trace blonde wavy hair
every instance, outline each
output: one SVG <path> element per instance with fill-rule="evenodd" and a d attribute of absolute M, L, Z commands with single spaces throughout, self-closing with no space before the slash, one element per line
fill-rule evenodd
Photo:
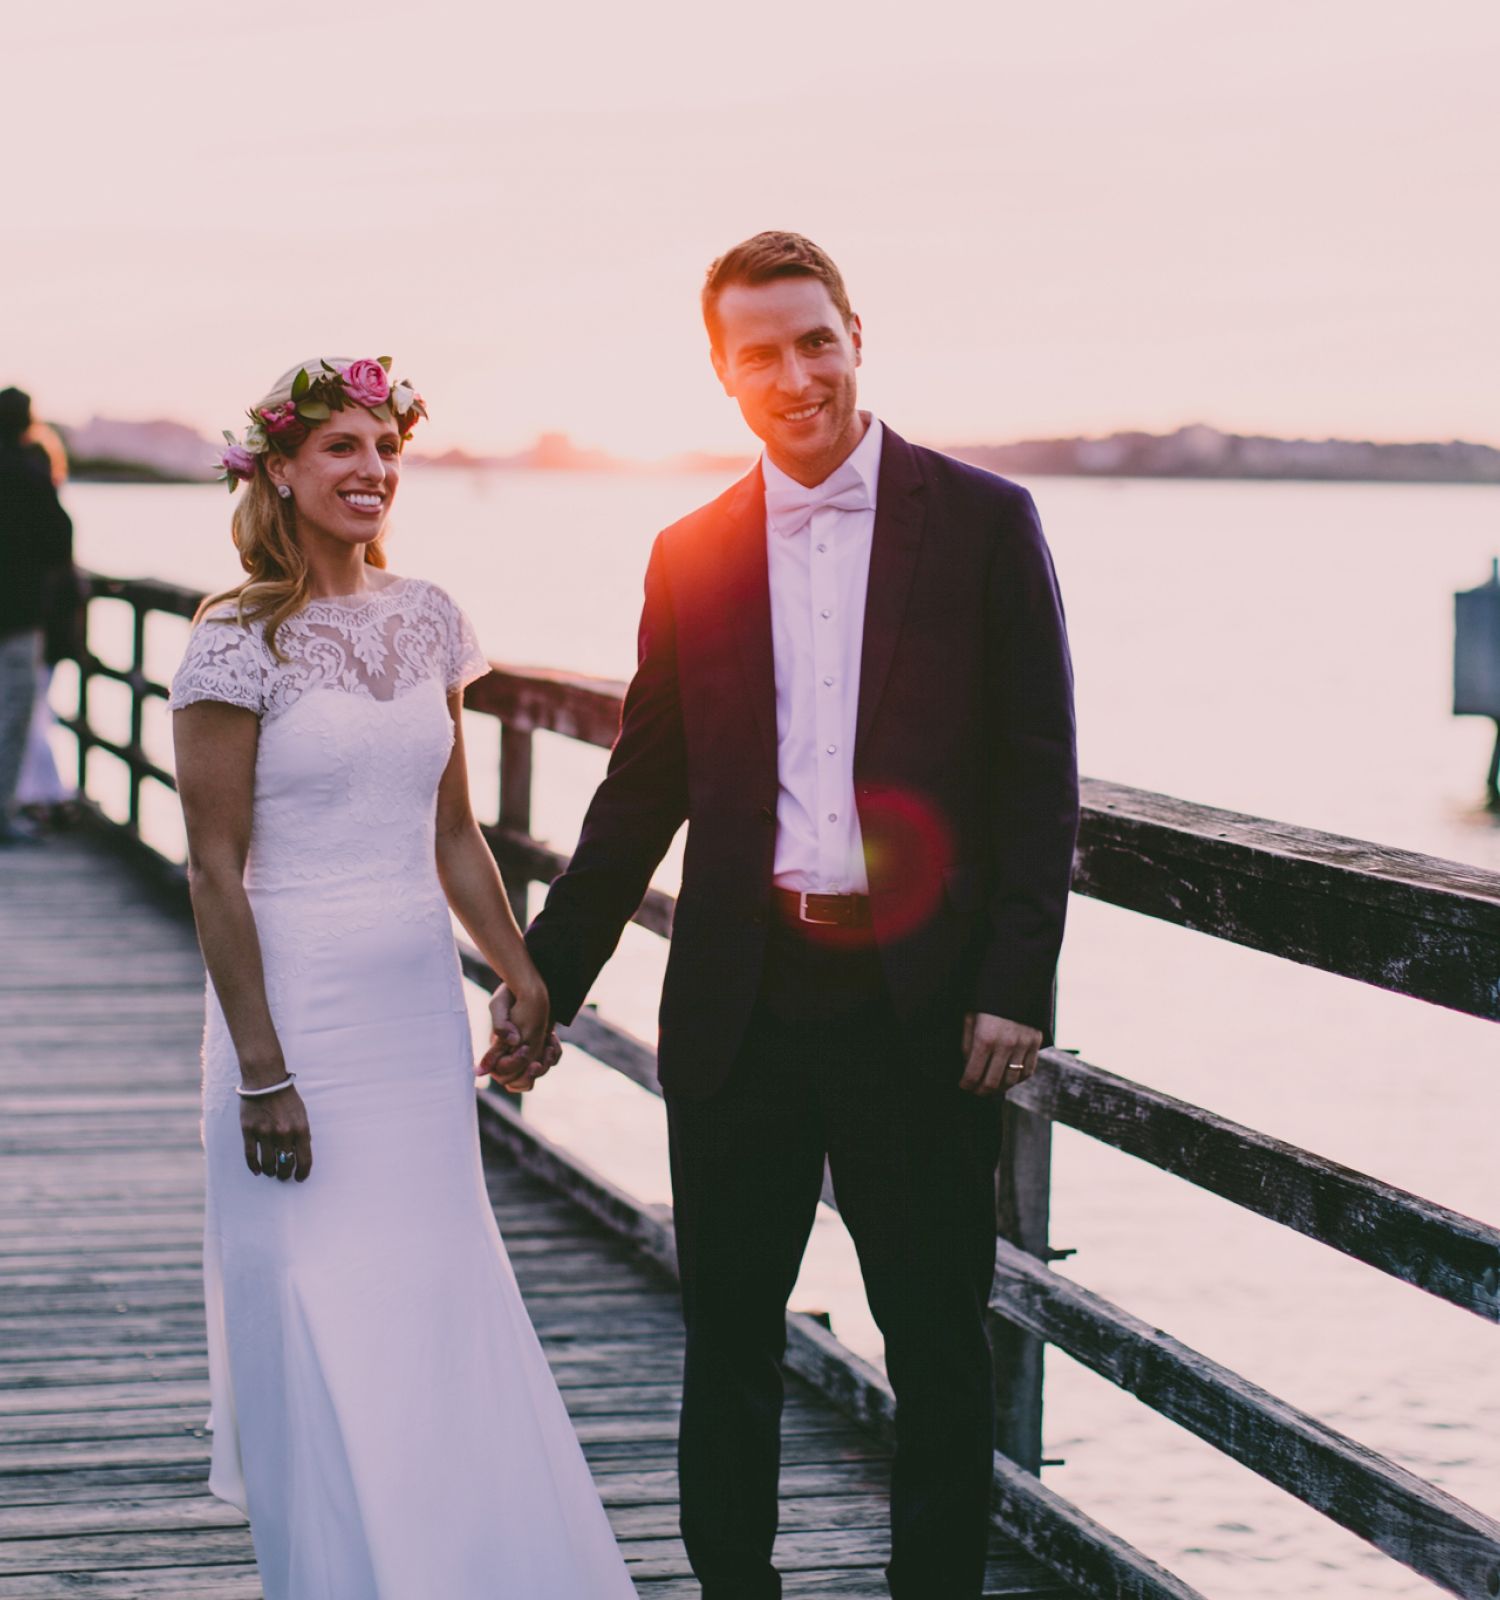
<path fill-rule="evenodd" d="M 286 659 L 277 646 L 277 634 L 282 624 L 305 607 L 311 597 L 308 562 L 297 537 L 295 503 L 278 495 L 261 457 L 233 510 L 231 532 L 241 566 L 248 575 L 245 582 L 204 599 L 193 619 L 195 627 L 212 609 L 234 602 L 234 622 L 243 627 L 263 622 L 266 644 L 278 661 Z M 290 368 L 252 409 L 257 413 L 291 401 L 293 383 L 304 369 L 316 375 L 325 365 L 318 357 Z M 364 547 L 365 564 L 382 569 L 387 566 L 383 535 Z M 295 455 L 300 444 L 292 448 L 277 447 L 282 455 Z M 327 358 L 337 366 L 347 366 L 347 358 Z"/>

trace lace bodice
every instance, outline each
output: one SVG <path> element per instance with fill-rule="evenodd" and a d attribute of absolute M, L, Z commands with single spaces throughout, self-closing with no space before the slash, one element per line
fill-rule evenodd
<path fill-rule="evenodd" d="M 311 690 L 334 689 L 380 701 L 391 701 L 418 684 L 437 677 L 447 693 L 468 684 L 488 669 L 470 621 L 443 590 L 422 580 L 397 577 L 371 595 L 315 600 L 283 624 L 276 638 L 282 661 L 267 648 L 261 626 L 240 627 L 231 603 L 216 609 L 195 628 L 171 688 L 170 709 L 209 699 L 253 710 L 266 722 L 276 719 Z"/>
<path fill-rule="evenodd" d="M 449 597 L 434 585 L 410 578 L 395 580 L 368 597 L 315 601 L 283 625 L 277 639 L 284 661 L 271 655 L 259 626 L 241 627 L 229 606 L 203 620 L 192 633 L 168 702 L 174 710 L 208 698 L 255 711 L 262 723 L 256 752 L 251 835 L 243 879 L 254 910 L 269 1000 L 278 1028 L 294 1032 L 380 1018 L 385 1007 L 423 993 L 422 1009 L 464 1009 L 449 914 L 435 866 L 436 792 L 455 743 L 447 696 L 488 669 L 472 627 Z M 208 1104 L 231 1092 L 236 1070 L 218 1006 L 211 995 L 205 1061 Z"/>

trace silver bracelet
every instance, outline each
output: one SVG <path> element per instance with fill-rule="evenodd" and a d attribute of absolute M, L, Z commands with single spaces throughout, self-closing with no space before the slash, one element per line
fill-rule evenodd
<path fill-rule="evenodd" d="M 288 1071 L 286 1076 L 282 1081 L 266 1087 L 252 1089 L 248 1089 L 242 1086 L 236 1086 L 236 1093 L 240 1096 L 246 1098 L 254 1098 L 270 1095 L 292 1085 L 296 1076 L 295 1072 Z"/>

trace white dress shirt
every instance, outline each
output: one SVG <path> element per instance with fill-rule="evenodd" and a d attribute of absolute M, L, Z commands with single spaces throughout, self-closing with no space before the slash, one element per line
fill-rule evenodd
<path fill-rule="evenodd" d="M 868 886 L 854 792 L 853 762 L 865 609 L 883 429 L 872 415 L 861 442 L 826 481 L 808 490 L 763 458 L 776 699 L 779 791 L 773 876 L 778 887 L 817 893 L 868 893 Z"/>

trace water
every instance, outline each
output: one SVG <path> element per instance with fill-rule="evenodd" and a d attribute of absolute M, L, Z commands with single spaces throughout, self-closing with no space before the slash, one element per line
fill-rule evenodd
<path fill-rule="evenodd" d="M 1449 717 L 1452 591 L 1482 582 L 1500 545 L 1500 493 L 1489 488 L 1039 481 L 1034 486 L 1057 558 L 1075 647 L 1083 770 L 1116 781 L 1500 869 L 1500 833 L 1478 809 L 1493 730 L 1487 722 Z M 1060 1042 L 1096 1062 L 1485 1220 L 1500 1216 L 1492 1131 L 1500 1114 L 1500 1037 L 1496 1027 L 1076 899 L 1061 974 Z M 1500 1340 L 1496 1328 L 1062 1128 L 1056 1136 L 1053 1242 L 1079 1251 L 1059 1270 L 1490 1514 L 1500 1515 Z M 642 572 L 653 531 L 722 487 L 712 478 L 470 475 L 412 471 L 401 489 L 392 566 L 443 582 L 470 611 L 493 658 L 623 676 L 631 670 Z M 1045 1441 L 1048 1483 L 1216 1600 L 1436 1594 L 1432 1587 L 1056 1353 L 1049 1352 Z M 101 570 L 219 586 L 235 576 L 222 489 L 74 486 L 80 559 Z M 574 1054 L 527 1106 L 539 1125 L 649 1201 L 669 1199 L 660 1111 L 639 1090 Z M 829 1216 L 820 1221 L 796 1303 L 830 1310 L 840 1336 L 867 1355 L 880 1354 L 846 1236 Z M 572 842 L 603 754 L 539 737 L 535 829 L 564 849 Z M 596 992 L 605 1013 L 651 1037 L 660 942 L 634 928 Z M 476 804 L 494 811 L 495 730 L 471 718 Z M 148 642 L 153 672 L 165 677 L 181 645 L 181 625 L 156 618 Z M 147 823 L 165 844 L 181 837 L 169 803 L 151 806 Z M 147 744 L 166 757 L 166 717 L 157 706 L 147 721 Z M 94 693 L 102 724 L 123 714 L 102 684 Z"/>

